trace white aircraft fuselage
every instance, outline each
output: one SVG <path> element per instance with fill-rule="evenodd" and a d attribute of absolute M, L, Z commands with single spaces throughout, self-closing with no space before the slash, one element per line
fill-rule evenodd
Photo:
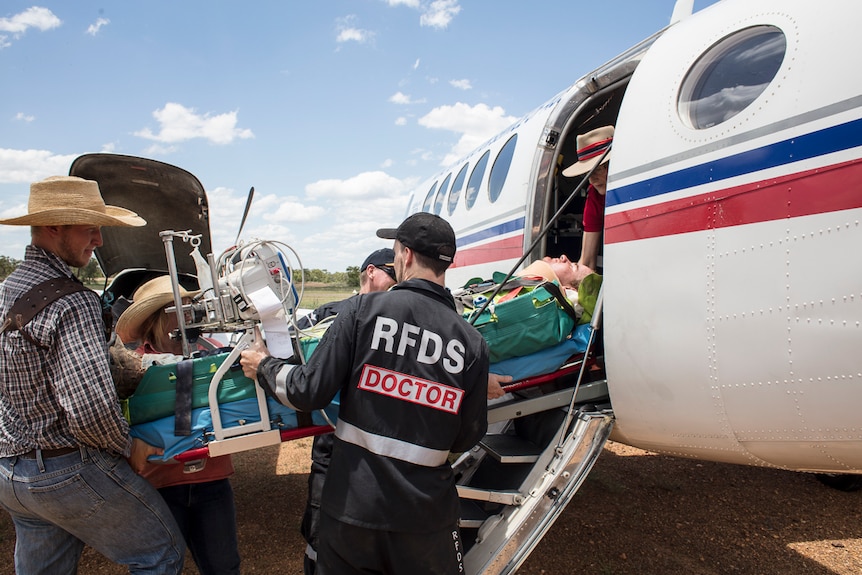
<path fill-rule="evenodd" d="M 449 219 L 458 236 L 458 253 L 449 277 L 451 287 L 513 267 L 528 250 L 524 265 L 542 256 L 566 253 L 576 260 L 580 245 L 578 207 L 553 222 L 551 217 L 574 190 L 580 180 L 561 177 L 560 170 L 574 161 L 575 135 L 609 123 L 617 128 L 610 156 L 602 263 L 604 298 L 603 344 L 608 390 L 615 420 L 613 439 L 641 448 L 685 457 L 824 473 L 862 473 L 862 261 L 855 251 L 862 241 L 862 77 L 851 62 L 862 52 L 862 3 L 838 0 L 823 5 L 799 0 L 724 0 L 677 22 L 590 73 L 466 157 L 422 184 L 412 198 L 407 213 L 426 209 Z M 547 223 L 551 231 L 533 245 Z"/>

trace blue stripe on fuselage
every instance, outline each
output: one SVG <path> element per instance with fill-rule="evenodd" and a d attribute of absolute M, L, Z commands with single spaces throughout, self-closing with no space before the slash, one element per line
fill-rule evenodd
<path fill-rule="evenodd" d="M 475 243 L 509 233 L 522 230 L 524 229 L 525 221 L 524 216 L 475 232 L 457 239 L 455 245 L 459 248 Z"/>
<path fill-rule="evenodd" d="M 717 181 L 843 150 L 862 145 L 862 119 L 827 128 L 765 146 L 625 186 L 609 190 L 607 194 L 607 207 L 644 199 Z"/>

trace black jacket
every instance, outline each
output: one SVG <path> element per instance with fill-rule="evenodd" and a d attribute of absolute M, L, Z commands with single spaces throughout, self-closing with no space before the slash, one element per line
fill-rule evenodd
<path fill-rule="evenodd" d="M 455 525 L 460 511 L 455 482 L 447 454 L 469 450 L 487 430 L 488 347 L 481 335 L 456 312 L 451 295 L 442 287 L 429 281 L 413 279 L 394 286 L 390 291 L 361 295 L 348 299 L 307 364 L 298 367 L 270 357 L 259 364 L 258 380 L 270 394 L 286 405 L 305 411 L 323 408 L 340 392 L 340 405 L 335 444 L 322 498 L 323 511 L 344 522 L 367 528 L 412 532 L 433 531 Z"/>

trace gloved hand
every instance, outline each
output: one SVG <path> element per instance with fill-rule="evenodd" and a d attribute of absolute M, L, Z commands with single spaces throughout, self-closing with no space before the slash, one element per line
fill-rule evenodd
<path fill-rule="evenodd" d="M 132 395 L 142 379 L 145 372 L 142 366 L 142 360 L 141 356 L 125 347 L 120 337 L 115 333 L 109 348 L 111 374 L 115 384 L 120 399 L 125 399 Z"/>

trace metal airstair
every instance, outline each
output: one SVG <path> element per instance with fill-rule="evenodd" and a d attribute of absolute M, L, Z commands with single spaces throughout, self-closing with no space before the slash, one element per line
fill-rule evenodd
<path fill-rule="evenodd" d="M 461 455 L 453 465 L 457 478 L 462 510 L 460 524 L 465 551 L 464 560 L 465 572 L 470 575 L 493 575 L 514 573 L 526 559 L 576 493 L 591 470 L 610 434 L 614 422 L 601 360 L 591 356 L 593 341 L 592 335 L 585 354 L 553 373 L 513 385 L 517 392 L 504 401 L 489 406 L 488 415 L 490 433 L 471 451 Z M 593 331 L 597 330 L 601 309 L 601 295 L 593 319 Z"/>

